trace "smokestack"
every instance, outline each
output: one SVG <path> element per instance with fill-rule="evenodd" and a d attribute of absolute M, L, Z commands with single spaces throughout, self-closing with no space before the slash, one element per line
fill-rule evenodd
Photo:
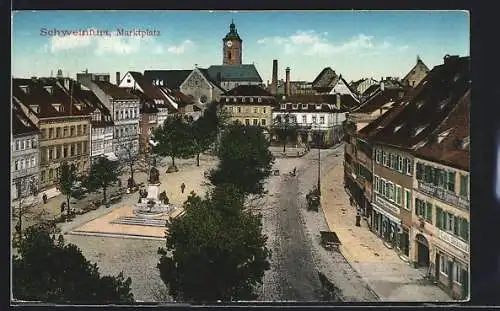
<path fill-rule="evenodd" d="M 274 95 L 278 94 L 277 93 L 278 75 L 278 60 L 274 59 L 273 62 L 272 80 L 271 85 L 271 93 Z"/>
<path fill-rule="evenodd" d="M 120 72 L 116 72 L 116 85 L 118 86 L 119 85 L 121 80 L 120 77 Z"/>
<path fill-rule="evenodd" d="M 285 72 L 286 73 L 285 80 L 285 92 L 286 96 L 290 96 L 290 68 L 288 67 L 286 67 Z"/>

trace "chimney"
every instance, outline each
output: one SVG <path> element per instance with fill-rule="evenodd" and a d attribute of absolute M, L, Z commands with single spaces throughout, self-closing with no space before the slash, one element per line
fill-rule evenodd
<path fill-rule="evenodd" d="M 271 88 L 271 92 L 274 96 L 275 95 L 277 94 L 278 76 L 278 60 L 274 59 L 273 62 L 272 77 Z"/>
<path fill-rule="evenodd" d="M 121 80 L 120 77 L 120 72 L 116 72 L 116 85 L 118 86 L 119 85 Z"/>
<path fill-rule="evenodd" d="M 63 73 L 61 69 L 58 69 L 57 73 L 57 77 L 59 78 L 63 77 Z"/>
<path fill-rule="evenodd" d="M 381 91 L 384 91 L 385 87 L 384 82 L 382 82 L 381 81 L 380 86 Z"/>
<path fill-rule="evenodd" d="M 285 92 L 286 96 L 290 96 L 290 68 L 288 67 L 286 67 L 285 72 L 286 74 L 285 79 L 286 77 L 285 84 Z"/>
<path fill-rule="evenodd" d="M 340 94 L 338 93 L 336 93 L 336 103 L 337 109 L 340 109 L 341 99 Z"/>

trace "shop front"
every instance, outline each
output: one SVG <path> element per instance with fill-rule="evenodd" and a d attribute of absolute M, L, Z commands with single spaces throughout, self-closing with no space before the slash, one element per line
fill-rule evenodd
<path fill-rule="evenodd" d="M 435 278 L 441 288 L 448 292 L 453 299 L 466 299 L 469 294 L 469 279 L 470 273 L 469 262 L 468 245 L 463 245 L 462 250 L 455 247 L 452 248 L 440 241 L 435 244 L 436 253 L 435 264 Z"/>
<path fill-rule="evenodd" d="M 374 202 L 372 204 L 372 231 L 375 233 L 385 241 L 389 247 L 394 248 L 400 248 L 400 232 L 402 231 L 402 227 L 401 220 L 396 217 L 383 209 L 381 206 Z"/>

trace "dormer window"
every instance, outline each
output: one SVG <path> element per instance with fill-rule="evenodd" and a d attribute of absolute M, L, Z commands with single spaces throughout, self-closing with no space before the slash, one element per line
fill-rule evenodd
<path fill-rule="evenodd" d="M 286 104 L 281 104 L 281 110 L 286 110 Z"/>
<path fill-rule="evenodd" d="M 417 104 L 417 109 L 419 109 L 423 106 L 424 102 L 422 101 L 421 101 L 417 102 L 416 106 Z"/>
<path fill-rule="evenodd" d="M 249 99 L 250 103 L 253 103 L 254 99 L 252 97 Z"/>
<path fill-rule="evenodd" d="M 229 98 L 225 98 L 225 101 L 228 102 L 229 102 Z"/>
<path fill-rule="evenodd" d="M 60 112 L 62 111 L 61 106 L 61 104 L 52 104 L 53 107 L 56 111 Z"/>
<path fill-rule="evenodd" d="M 27 94 L 29 93 L 29 90 L 27 85 L 23 85 L 19 87 L 21 88 L 21 90 Z"/>
<path fill-rule="evenodd" d="M 468 137 L 470 136 L 466 137 L 462 140 L 462 144 L 461 148 L 464 149 L 468 148 L 469 146 L 470 141 L 470 137 Z"/>
<path fill-rule="evenodd" d="M 302 109 L 306 109 L 307 111 L 308 107 L 308 104 L 302 104 L 301 108 L 302 106 Z"/>
<path fill-rule="evenodd" d="M 450 102 L 450 98 L 448 98 L 440 102 L 439 107 L 439 109 L 442 109 L 440 110 L 444 109 L 445 106 Z"/>
<path fill-rule="evenodd" d="M 237 102 L 237 98 L 235 97 L 233 97 L 233 102 Z"/>
<path fill-rule="evenodd" d="M 49 94 L 53 94 L 53 90 L 52 86 L 44 86 L 44 88 Z"/>
<path fill-rule="evenodd" d="M 320 104 L 316 104 L 315 106 L 316 110 L 320 110 L 322 107 L 322 105 Z"/>
<path fill-rule="evenodd" d="M 295 109 L 293 110 L 298 109 L 298 104 L 292 104 L 292 109 Z"/>
<path fill-rule="evenodd" d="M 399 125 L 394 128 L 394 133 L 395 133 L 400 129 L 402 129 L 400 128 L 404 125 L 402 124 Z"/>
<path fill-rule="evenodd" d="M 38 105 L 30 105 L 30 107 L 35 113 L 39 113 L 40 112 L 39 107 Z"/>
<path fill-rule="evenodd" d="M 449 129 L 445 131 L 439 134 L 438 134 L 437 138 L 437 142 L 440 143 L 451 133 L 452 129 Z"/>
<path fill-rule="evenodd" d="M 258 99 L 259 104 L 261 101 L 262 103 L 262 98 L 260 96 Z"/>
<path fill-rule="evenodd" d="M 427 141 L 423 140 L 425 141 L 421 141 L 416 144 L 413 147 L 412 145 L 412 149 L 415 149 L 413 150 L 418 149 L 424 147 L 426 145 Z"/>
<path fill-rule="evenodd" d="M 418 136 L 427 126 L 428 125 L 424 125 L 419 127 L 415 130 L 415 132 L 414 137 Z"/>

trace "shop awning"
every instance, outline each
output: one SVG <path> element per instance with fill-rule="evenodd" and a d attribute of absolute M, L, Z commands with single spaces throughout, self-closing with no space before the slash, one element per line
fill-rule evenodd
<path fill-rule="evenodd" d="M 107 153 L 103 155 L 109 160 L 112 161 L 117 161 L 119 160 L 117 156 L 113 153 Z"/>

